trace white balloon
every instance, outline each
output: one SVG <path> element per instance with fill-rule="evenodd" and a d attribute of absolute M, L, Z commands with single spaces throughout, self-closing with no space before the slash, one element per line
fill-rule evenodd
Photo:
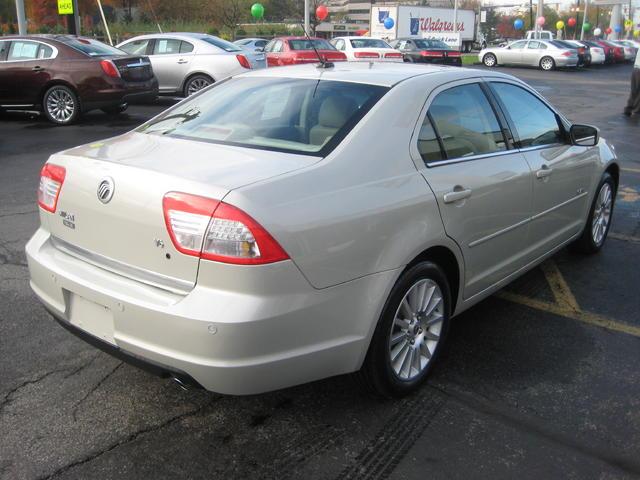
<path fill-rule="evenodd" d="M 593 33 L 596 37 L 597 36 L 601 35 L 602 31 L 600 28 L 596 28 Z"/>

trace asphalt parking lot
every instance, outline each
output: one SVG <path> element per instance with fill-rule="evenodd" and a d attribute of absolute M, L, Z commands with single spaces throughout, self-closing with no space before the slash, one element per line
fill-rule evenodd
<path fill-rule="evenodd" d="M 58 128 L 29 113 L 0 114 L 0 479 L 170 478 L 309 479 L 553 478 L 612 479 L 640 477 L 640 183 L 640 119 L 621 115 L 629 89 L 630 65 L 575 71 L 542 72 L 534 69 L 500 69 L 528 81 L 574 121 L 596 125 L 615 146 L 623 168 L 611 234 L 602 253 L 587 258 L 564 250 L 502 291 L 460 316 L 453 324 L 446 348 L 427 385 L 418 393 L 400 401 L 373 399 L 364 394 L 349 375 L 258 396 L 228 397 L 197 390 L 182 391 L 174 382 L 153 377 L 92 348 L 58 326 L 45 312 L 29 289 L 24 246 L 38 224 L 35 194 L 41 165 L 52 152 L 126 132 L 173 103 L 166 98 L 157 105 L 135 105 L 118 118 L 92 112 L 77 126 Z"/>

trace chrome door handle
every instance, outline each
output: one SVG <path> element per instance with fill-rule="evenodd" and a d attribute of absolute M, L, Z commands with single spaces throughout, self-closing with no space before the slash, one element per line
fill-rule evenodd
<path fill-rule="evenodd" d="M 472 190 L 468 189 L 462 189 L 458 190 L 454 189 L 454 190 L 443 195 L 444 203 L 451 203 L 471 197 Z"/>
<path fill-rule="evenodd" d="M 181 59 L 176 63 L 181 64 L 189 63 L 188 62 L 188 60 Z"/>
<path fill-rule="evenodd" d="M 545 178 L 551 175 L 553 171 L 554 170 L 550 168 L 545 165 L 540 169 L 541 170 L 536 171 L 536 177 L 539 179 Z"/>
<path fill-rule="evenodd" d="M 32 71 L 39 72 L 44 70 L 44 68 L 40 66 L 34 66 L 32 69 Z"/>

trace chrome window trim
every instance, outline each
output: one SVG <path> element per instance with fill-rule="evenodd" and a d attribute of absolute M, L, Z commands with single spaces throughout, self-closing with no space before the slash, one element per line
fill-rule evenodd
<path fill-rule="evenodd" d="M 136 281 L 180 295 L 187 295 L 194 287 L 196 282 L 191 282 L 150 271 L 146 269 L 135 267 L 71 244 L 57 237 L 51 236 L 51 242 L 54 247 L 60 251 L 95 266 L 132 280 Z"/>
<path fill-rule="evenodd" d="M 31 38 L 27 39 L 18 38 L 16 39 L 7 39 L 1 41 L 10 43 L 14 42 L 31 42 L 36 43 L 47 46 L 53 50 L 53 53 L 51 57 L 43 58 L 32 59 L 14 60 L 0 60 L 0 64 L 10 63 L 25 62 L 34 62 L 48 60 L 52 60 L 56 58 L 58 54 L 58 49 L 54 45 Z M 7 52 L 7 57 L 8 59 L 9 52 Z"/>
<path fill-rule="evenodd" d="M 526 225 L 531 222 L 538 219 L 587 195 L 588 195 L 588 192 L 584 191 L 565 201 L 550 208 L 525 219 L 517 223 L 495 232 L 489 235 L 469 243 L 468 247 L 472 248 L 483 243 L 515 229 L 516 228 Z"/>
<path fill-rule="evenodd" d="M 518 150 L 513 149 L 509 150 L 505 150 L 488 153 L 484 154 L 480 154 L 466 157 L 459 157 L 451 159 L 432 161 L 426 163 L 427 168 L 432 168 L 437 167 L 443 165 L 447 165 L 477 160 L 489 157 L 493 157 L 516 153 Z"/>

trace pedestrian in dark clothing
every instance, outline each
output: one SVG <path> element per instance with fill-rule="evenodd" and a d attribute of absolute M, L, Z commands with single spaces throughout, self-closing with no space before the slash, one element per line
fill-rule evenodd
<path fill-rule="evenodd" d="M 631 92 L 624 110 L 624 114 L 628 116 L 635 115 L 640 115 L 640 50 L 637 51 L 631 81 Z"/>

